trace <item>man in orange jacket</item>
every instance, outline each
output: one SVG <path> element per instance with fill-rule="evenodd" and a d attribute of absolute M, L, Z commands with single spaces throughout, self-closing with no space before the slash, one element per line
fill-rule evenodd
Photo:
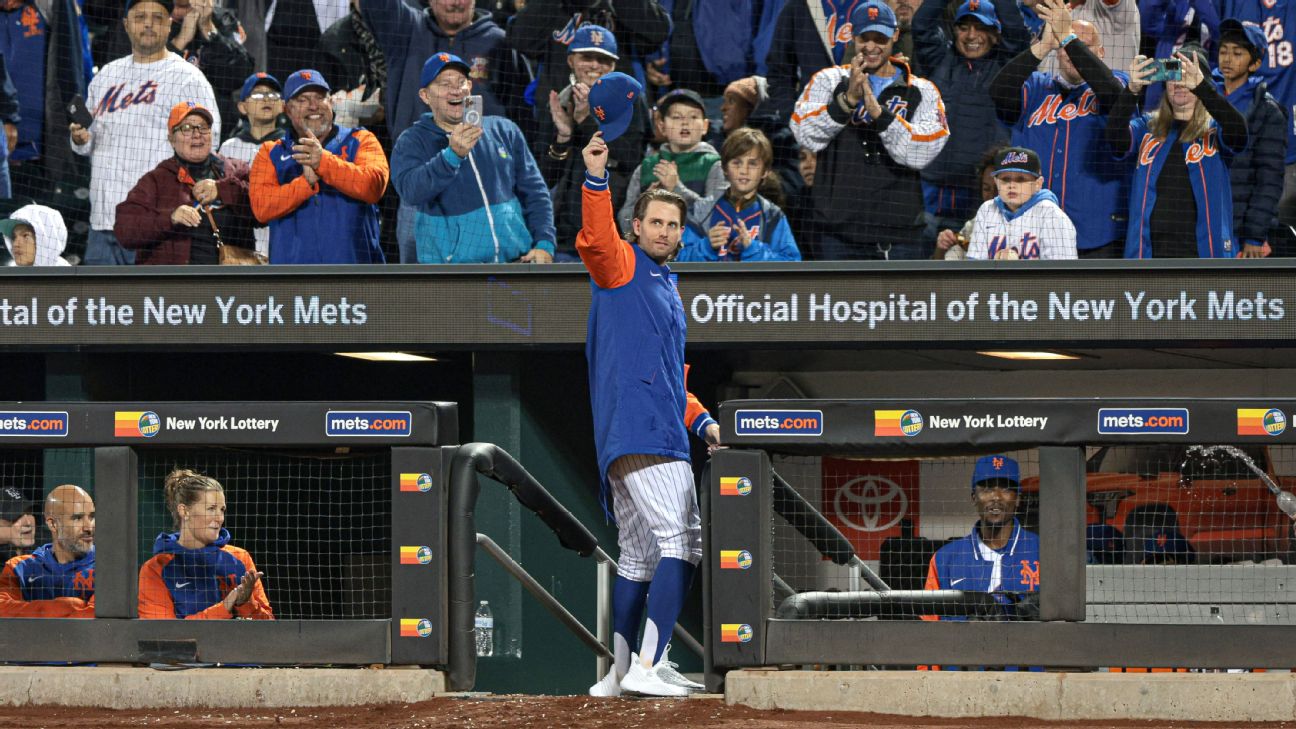
<path fill-rule="evenodd" d="M 52 543 L 41 546 L 35 552 L 10 559 L 0 573 L 0 617 L 55 617 L 94 618 L 94 559 L 95 505 L 89 494 L 78 486 L 65 484 L 57 487 L 46 498 L 44 511 L 45 521 L 53 536 Z"/>

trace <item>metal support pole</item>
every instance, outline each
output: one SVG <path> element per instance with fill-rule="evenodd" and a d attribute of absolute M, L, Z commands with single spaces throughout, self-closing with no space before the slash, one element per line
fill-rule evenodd
<path fill-rule="evenodd" d="M 611 562 L 599 560 L 597 564 L 597 584 L 596 627 L 598 642 L 614 653 L 614 648 L 612 631 L 611 598 L 612 587 L 615 574 L 615 567 Z M 610 670 L 612 661 L 600 654 L 597 659 L 597 669 L 596 681 L 602 679 Z"/>

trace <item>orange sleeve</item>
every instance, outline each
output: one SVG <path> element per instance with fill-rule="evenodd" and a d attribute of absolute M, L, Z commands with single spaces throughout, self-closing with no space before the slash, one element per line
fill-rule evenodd
<path fill-rule="evenodd" d="M 318 169 L 320 179 L 347 196 L 367 203 L 376 204 L 381 198 L 387 186 L 389 175 L 389 164 L 380 144 L 373 134 L 365 130 L 356 130 L 355 135 L 359 143 L 354 162 L 324 150 Z"/>
<path fill-rule="evenodd" d="M 172 560 L 171 554 L 160 554 L 147 561 L 140 569 L 138 588 L 138 618 L 143 619 L 176 619 L 173 599 L 161 575 L 163 567 Z"/>
<path fill-rule="evenodd" d="M 16 565 L 23 560 L 30 559 L 30 555 L 22 555 L 8 560 L 0 574 L 0 618 L 46 618 L 93 617 L 93 604 L 87 605 L 87 601 L 74 597 L 64 597 L 47 600 L 28 601 L 23 598 L 15 570 Z"/>
<path fill-rule="evenodd" d="M 926 590 L 937 590 L 942 589 L 937 572 L 935 555 L 933 555 L 929 562 L 928 571 L 924 588 Z M 933 615 L 920 615 L 920 619 L 927 621 L 938 621 L 940 617 Z"/>
<path fill-rule="evenodd" d="M 248 195 L 253 212 L 259 222 L 264 224 L 289 214 L 317 192 L 317 187 L 311 186 L 304 177 L 296 178 L 286 185 L 281 185 L 278 180 L 274 166 L 269 157 L 269 151 L 276 142 L 266 142 L 259 149 L 250 170 Z"/>
<path fill-rule="evenodd" d="M 594 281 L 601 288 L 609 289 L 624 286 L 632 280 L 635 270 L 635 256 L 628 243 L 622 239 L 617 229 L 612 206 L 611 192 L 607 188 L 596 190 L 582 185 L 582 227 L 576 239 L 576 249 Z"/>
<path fill-rule="evenodd" d="M 709 414 L 706 408 L 696 396 L 687 390 L 687 383 L 690 367 L 687 363 L 685 366 L 686 408 L 684 419 L 685 428 L 689 430 L 698 417 Z"/>
<path fill-rule="evenodd" d="M 264 588 L 263 580 L 258 580 L 253 589 L 252 595 L 247 602 L 240 606 L 236 607 L 236 612 L 239 618 L 266 620 L 271 620 L 275 619 L 274 615 Z M 256 567 L 249 553 L 245 550 L 235 548 L 232 552 L 244 565 L 249 572 L 257 572 Z"/>

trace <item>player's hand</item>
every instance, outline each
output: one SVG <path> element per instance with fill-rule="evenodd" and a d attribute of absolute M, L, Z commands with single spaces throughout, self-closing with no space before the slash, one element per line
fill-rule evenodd
<path fill-rule="evenodd" d="M 938 250 L 944 251 L 948 251 L 952 246 L 957 245 L 957 234 L 952 229 L 945 229 L 940 231 L 936 240 L 936 246 Z"/>
<path fill-rule="evenodd" d="M 6 143 L 8 152 L 12 153 L 16 148 L 18 141 L 18 129 L 16 125 L 5 122 L 4 127 Z"/>
<path fill-rule="evenodd" d="M 1131 62 L 1128 72 L 1129 78 L 1128 88 L 1133 93 L 1137 94 L 1144 88 L 1151 84 L 1145 79 L 1154 72 L 1153 64 L 1154 60 L 1142 55 L 1137 55 Z"/>
<path fill-rule="evenodd" d="M 1190 90 L 1196 89 L 1204 80 L 1204 75 L 1201 67 L 1196 60 L 1196 56 L 1189 57 L 1177 51 L 1174 56 L 1181 62 L 1182 76 L 1182 83 Z"/>
<path fill-rule="evenodd" d="M 449 136 L 451 150 L 461 158 L 467 158 L 483 134 L 483 128 L 461 122 Z"/>
<path fill-rule="evenodd" d="M 706 428 L 704 432 L 704 439 L 708 445 L 708 454 L 713 454 L 715 451 L 726 447 L 721 444 L 720 433 L 720 426 L 716 423 L 711 423 Z"/>
<path fill-rule="evenodd" d="M 1242 258 L 1262 258 L 1267 257 L 1269 253 L 1264 244 L 1256 245 L 1248 243 L 1244 243 L 1243 248 L 1237 257 Z"/>
<path fill-rule="evenodd" d="M 576 124 L 582 124 L 590 115 L 590 110 L 589 99 L 590 87 L 583 82 L 575 84 L 572 88 L 573 110 L 573 118 Z"/>
<path fill-rule="evenodd" d="M 69 124 L 70 137 L 73 143 L 79 146 L 87 144 L 91 138 L 91 134 L 89 130 L 75 123 Z"/>
<path fill-rule="evenodd" d="M 558 92 L 551 90 L 549 98 L 549 110 L 556 129 L 559 143 L 567 143 L 574 134 L 574 121 L 571 115 L 562 105 Z"/>
<path fill-rule="evenodd" d="M 225 597 L 222 603 L 227 612 L 233 613 L 237 607 L 246 603 L 250 598 L 257 582 L 265 575 L 261 572 L 246 572 L 236 588 Z"/>
<path fill-rule="evenodd" d="M 292 157 L 305 168 L 309 168 L 317 172 L 323 151 L 322 145 L 313 132 L 308 129 L 305 137 L 301 137 L 292 148 L 293 152 Z"/>
<path fill-rule="evenodd" d="M 708 236 L 711 247 L 721 255 L 725 254 L 725 249 L 728 243 L 730 234 L 730 227 L 721 222 L 711 227 L 708 231 Z"/>
<path fill-rule="evenodd" d="M 654 167 L 653 171 L 658 180 L 662 189 L 673 191 L 679 183 L 679 179 L 678 168 L 675 162 L 666 160 L 659 160 Z"/>
<path fill-rule="evenodd" d="M 594 134 L 582 151 L 582 155 L 586 168 L 590 175 L 601 178 L 606 176 L 606 169 L 608 161 L 608 147 L 603 138 L 603 134 L 600 130 Z"/>
<path fill-rule="evenodd" d="M 673 83 L 669 75 L 663 71 L 667 59 L 663 58 L 651 62 L 645 66 L 645 72 L 647 80 L 652 84 L 659 87 L 664 87 L 669 86 Z"/>
<path fill-rule="evenodd" d="M 189 227 L 197 227 L 202 222 L 202 217 L 196 208 L 191 205 L 182 205 L 174 210 L 171 216 L 171 221 L 173 225 Z"/>
<path fill-rule="evenodd" d="M 192 195 L 196 201 L 205 205 L 209 204 L 217 199 L 219 193 L 216 182 L 210 179 L 205 179 L 197 182 L 192 189 Z"/>
<path fill-rule="evenodd" d="M 858 53 L 852 58 L 851 68 L 846 95 L 847 102 L 852 106 L 856 106 L 863 100 L 866 93 L 870 93 L 869 74 L 865 72 L 863 67 L 864 59 L 863 53 Z"/>
<path fill-rule="evenodd" d="M 547 264 L 553 262 L 553 256 L 546 250 L 539 248 L 533 248 L 518 260 L 523 263 L 530 263 Z"/>

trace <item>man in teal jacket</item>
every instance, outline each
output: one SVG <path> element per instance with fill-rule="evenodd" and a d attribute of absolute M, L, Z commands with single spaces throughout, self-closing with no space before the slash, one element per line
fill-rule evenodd
<path fill-rule="evenodd" d="M 465 101 L 471 93 L 468 65 L 454 54 L 436 53 L 423 66 L 419 96 L 431 110 L 399 136 L 392 153 L 393 183 L 404 204 L 418 208 L 413 240 L 416 252 L 402 251 L 401 260 L 425 263 L 553 262 L 555 232 L 552 202 L 546 185 L 517 125 L 502 117 L 480 115 L 480 127 L 465 117 Z"/>

